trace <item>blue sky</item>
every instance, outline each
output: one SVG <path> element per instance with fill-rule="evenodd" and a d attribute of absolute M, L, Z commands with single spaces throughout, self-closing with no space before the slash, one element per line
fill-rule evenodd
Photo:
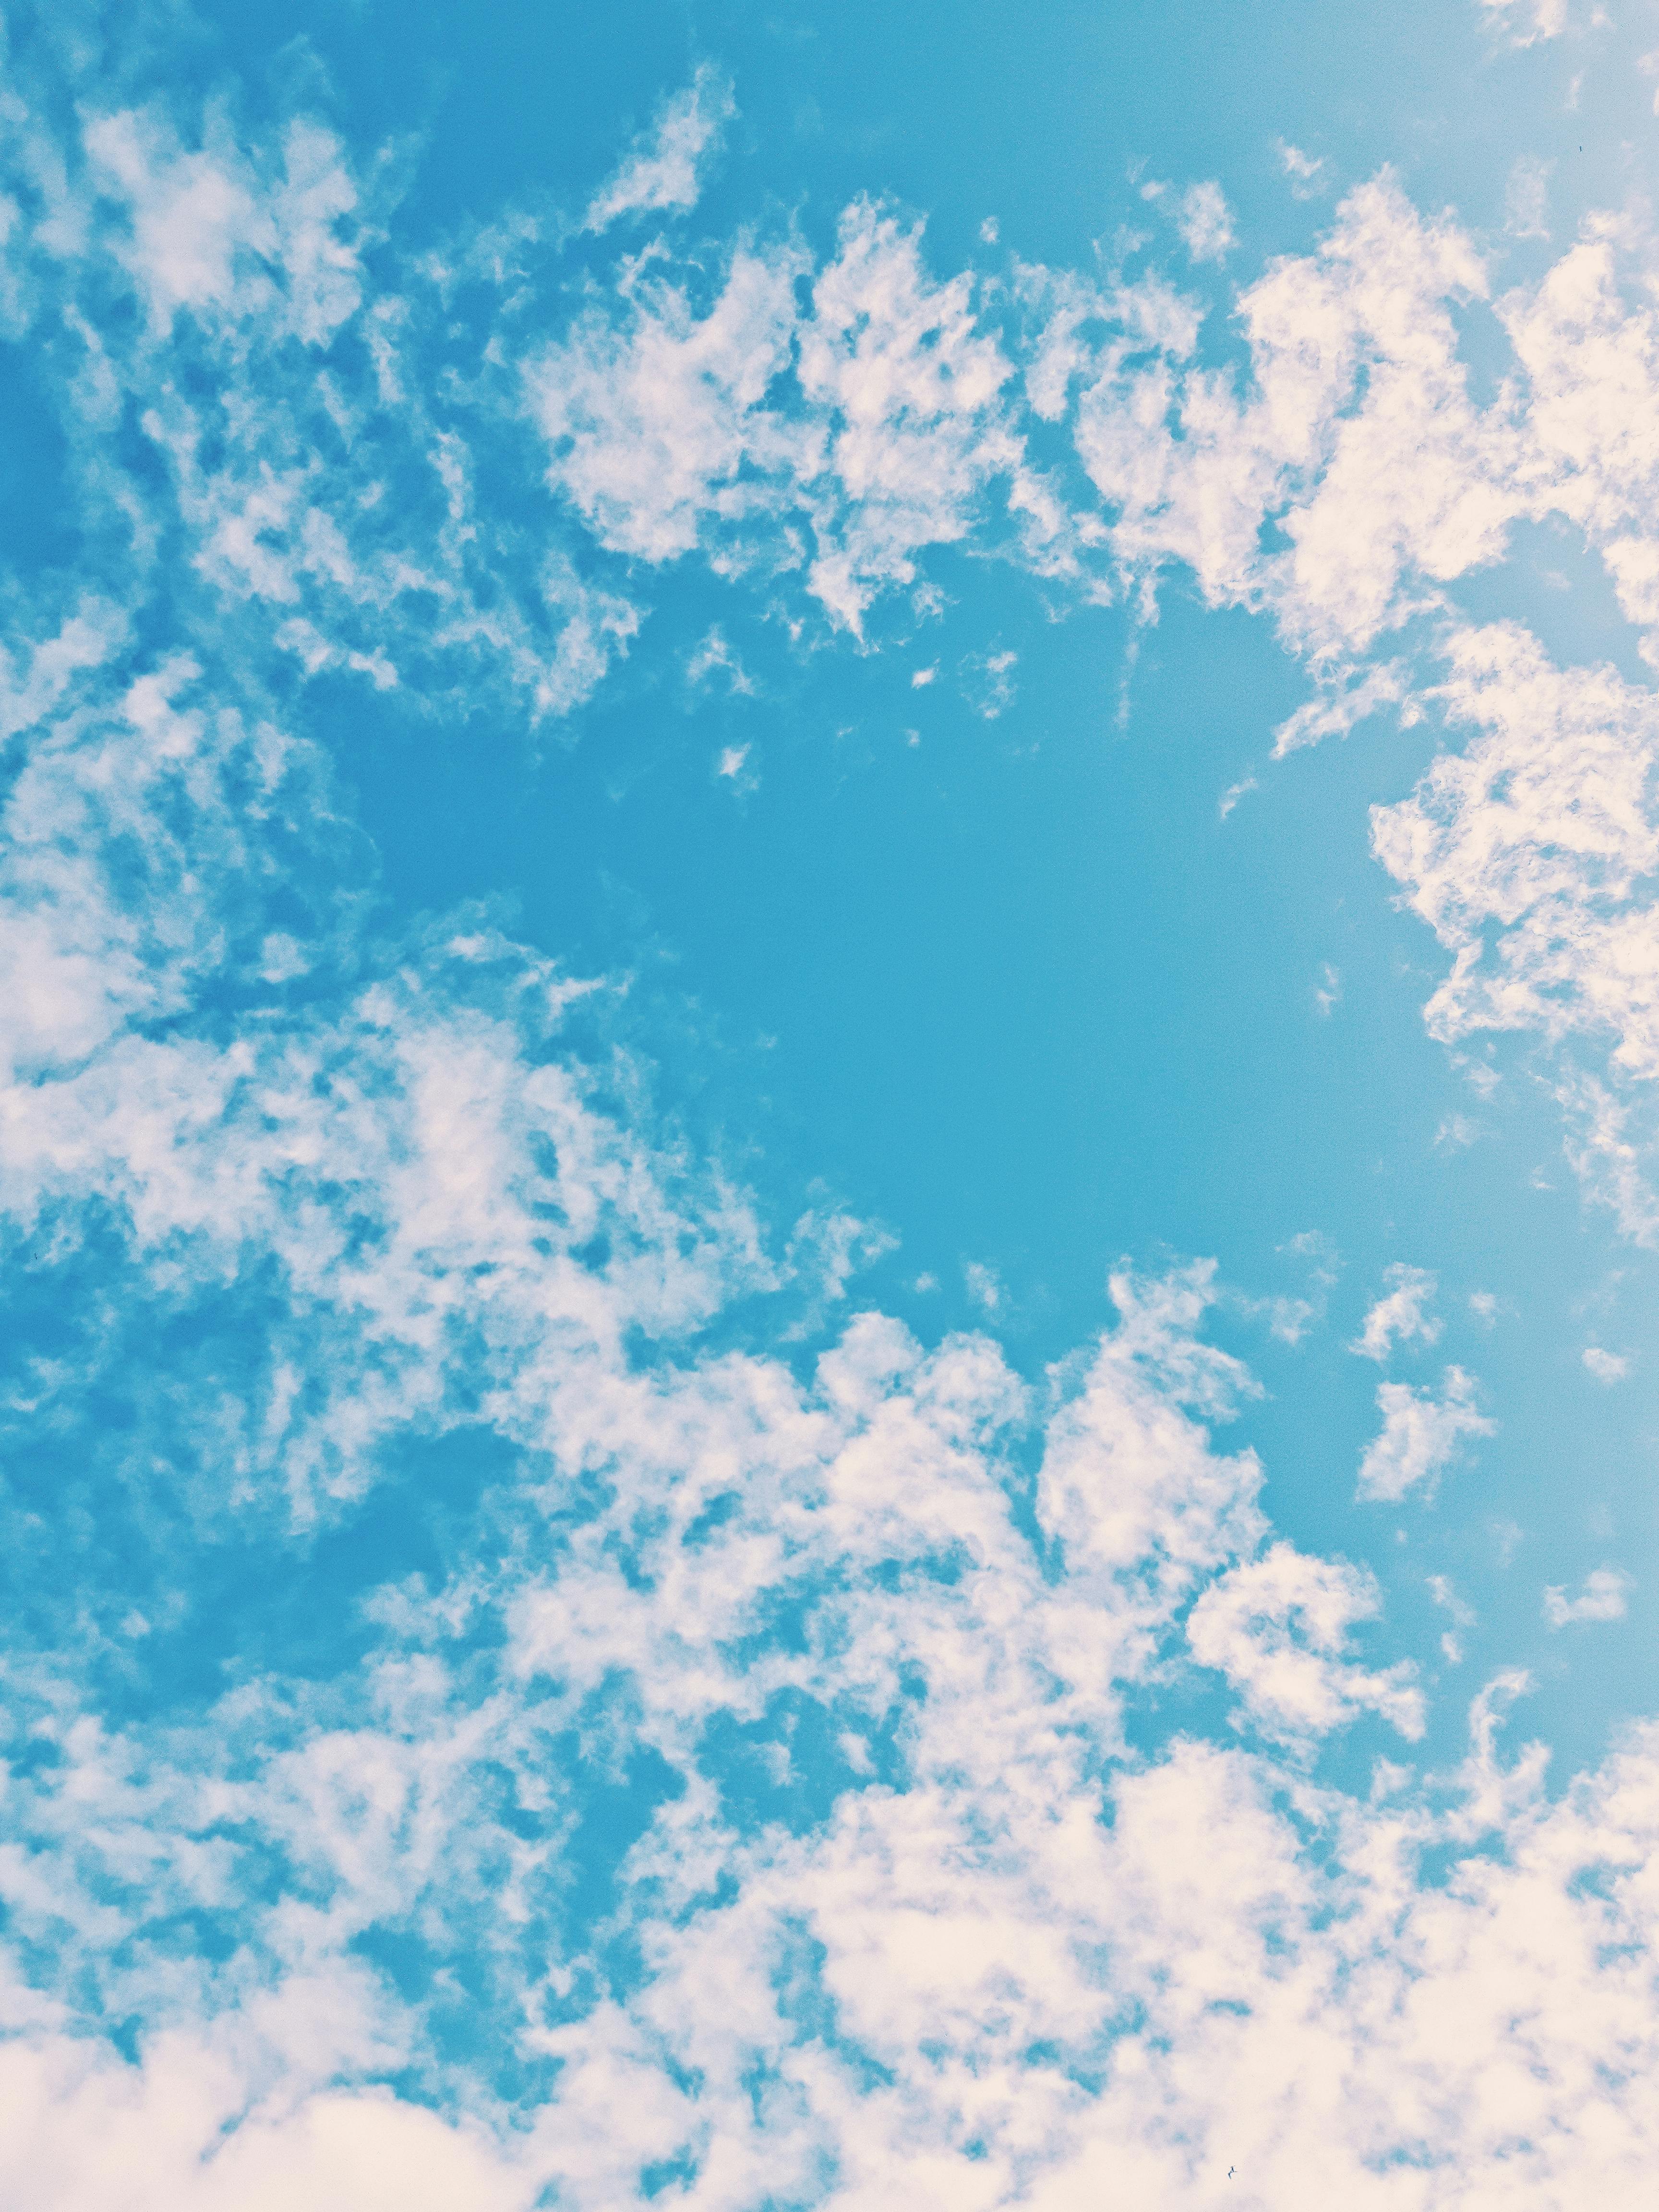
<path fill-rule="evenodd" d="M 1655 2132 L 1656 1462 L 1659 344 L 1650 178 L 1659 38 L 1647 10 L 1462 0 L 1428 8 L 526 9 L 13 10 L 0 117 L 0 465 L 7 610 L 0 664 L 0 1455 L 8 1729 L 0 1822 L 0 2199 L 40 2207 L 1028 2206 L 1485 2207 L 1640 2201 Z"/>

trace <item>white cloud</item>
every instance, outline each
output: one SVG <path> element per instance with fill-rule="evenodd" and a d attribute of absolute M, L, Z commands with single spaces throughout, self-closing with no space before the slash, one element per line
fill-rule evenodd
<path fill-rule="evenodd" d="M 1369 1672 L 1351 1663 L 1346 1650 L 1351 1629 L 1381 1609 L 1374 1578 L 1341 1561 L 1310 1559 L 1281 1540 L 1258 1559 L 1236 1567 L 1205 1590 L 1186 1623 L 1188 1644 L 1197 1662 L 1223 1672 L 1255 1718 L 1270 1730 L 1323 1734 L 1365 1709 L 1375 1709 L 1409 1739 L 1420 1736 L 1424 1725 L 1423 1701 L 1407 1662 L 1382 1673 Z"/>
<path fill-rule="evenodd" d="M 620 552 L 661 562 L 691 550 L 709 523 L 743 525 L 764 501 L 763 479 L 789 460 L 793 435 L 763 404 L 768 386 L 787 363 L 796 320 L 793 285 L 803 264 L 792 250 L 765 256 L 744 248 L 732 257 L 723 287 L 706 316 L 696 317 L 686 295 L 665 283 L 641 287 L 620 319 L 591 310 L 563 340 L 533 356 L 524 371 L 531 409 L 551 450 L 549 475 L 602 544 Z M 759 472 L 760 483 L 750 489 L 743 476 L 745 466 Z"/>
<path fill-rule="evenodd" d="M 240 149 L 221 133 L 198 153 L 182 151 L 170 126 L 154 113 L 129 111 L 88 119 L 84 132 L 86 149 L 107 190 L 125 201 L 131 213 L 131 242 L 117 249 L 148 297 L 153 332 L 165 337 L 179 309 L 273 316 L 309 344 L 323 343 L 359 307 L 361 283 L 356 240 L 343 229 L 357 208 L 358 194 L 335 138 L 316 125 L 295 120 L 284 136 L 282 174 L 265 183 Z"/>
<path fill-rule="evenodd" d="M 1313 197 L 1322 190 L 1321 177 L 1325 167 L 1324 157 L 1312 157 L 1293 144 L 1279 137 L 1274 143 L 1282 170 L 1290 181 L 1292 192 L 1297 198 Z"/>
<path fill-rule="evenodd" d="M 1442 1322 L 1426 1310 L 1437 1289 L 1437 1279 L 1431 1272 L 1398 1262 L 1384 1271 L 1389 1289 L 1369 1309 L 1359 1336 L 1349 1348 L 1381 1363 L 1387 1361 L 1396 1342 L 1416 1341 L 1431 1345 L 1439 1336 Z"/>
<path fill-rule="evenodd" d="M 1373 842 L 1379 858 L 1407 890 L 1413 905 L 1459 959 L 1429 1005 L 1430 1027 L 1449 1040 L 1484 1027 L 1526 1027 L 1557 1033 L 1573 1025 L 1613 1028 L 1620 1062 L 1644 1073 L 1659 1066 L 1659 1037 L 1641 963 L 1624 955 L 1624 945 L 1646 922 L 1626 907 L 1636 882 L 1654 867 L 1659 837 L 1647 799 L 1659 722 L 1650 695 L 1626 685 L 1610 668 L 1557 670 L 1534 637 L 1514 624 L 1455 632 L 1445 648 L 1449 676 L 1437 696 L 1447 714 L 1477 733 L 1465 752 L 1440 755 L 1408 801 L 1373 813 Z M 1486 933 L 1494 933 L 1498 958 L 1485 957 Z"/>
<path fill-rule="evenodd" d="M 1583 1364 L 1595 1380 L 1604 1384 L 1610 1385 L 1624 1379 L 1628 1372 L 1628 1361 L 1626 1357 L 1613 1353 L 1600 1346 L 1589 1346 L 1583 1352 Z"/>
<path fill-rule="evenodd" d="M 1438 1399 L 1430 1387 L 1419 1390 L 1405 1384 L 1386 1382 L 1378 1386 L 1377 1401 L 1384 1427 L 1361 1455 L 1357 1495 L 1362 1499 L 1395 1501 L 1419 1485 L 1431 1490 L 1440 1473 L 1455 1460 L 1466 1438 L 1493 1434 L 1497 1425 L 1477 1410 L 1474 1382 L 1459 1366 L 1450 1364 L 1445 1370 Z"/>
<path fill-rule="evenodd" d="M 1242 398 L 1232 378 L 1170 351 L 1150 365 L 1113 361 L 1079 404 L 1076 435 L 1079 458 L 1115 514 L 1110 538 L 1121 558 L 1139 570 L 1176 558 L 1191 566 L 1207 600 L 1271 606 L 1290 643 L 1319 660 L 1354 654 L 1431 599 L 1435 586 L 1501 551 L 1507 520 L 1523 502 L 1510 483 L 1514 438 L 1496 410 L 1483 416 L 1472 406 L 1448 301 L 1483 295 L 1486 276 L 1469 240 L 1449 221 L 1425 225 L 1387 175 L 1348 194 L 1316 255 L 1279 261 L 1240 296 L 1239 311 L 1251 350 L 1253 385 Z M 1263 550 L 1262 526 L 1271 520 L 1286 545 Z"/>
<path fill-rule="evenodd" d="M 1300 707 L 1274 731 L 1273 757 L 1278 758 L 1330 735 L 1346 736 L 1357 723 L 1390 705 L 1399 705 L 1407 701 L 1403 672 L 1396 663 L 1384 662 L 1370 666 L 1363 674 L 1342 667 L 1328 672 L 1322 695 Z M 1418 718 L 1413 707 L 1407 703 L 1401 720 L 1408 726 Z"/>
<path fill-rule="evenodd" d="M 742 661 L 727 641 L 720 624 L 713 625 L 685 662 L 686 682 L 694 687 L 709 684 L 717 674 L 724 677 L 728 692 L 733 696 L 754 696 L 757 687 L 742 665 Z"/>
<path fill-rule="evenodd" d="M 1589 1573 L 1577 1596 L 1569 1599 L 1564 1588 L 1552 1585 L 1544 1591 L 1543 1614 L 1549 1626 L 1557 1629 L 1576 1623 L 1609 1621 L 1625 1617 L 1631 1577 L 1620 1571 L 1602 1567 Z"/>
<path fill-rule="evenodd" d="M 1179 227 L 1188 252 L 1194 262 L 1221 261 L 1236 241 L 1231 214 L 1219 185 L 1212 179 L 1193 184 L 1183 195 L 1180 205 Z"/>
<path fill-rule="evenodd" d="M 691 85 L 664 103 L 650 135 L 641 142 L 588 205 L 583 226 L 588 232 L 601 232 L 623 217 L 663 211 L 684 212 L 696 204 L 708 161 L 720 149 L 726 125 L 737 114 L 731 82 L 720 69 L 706 63 L 697 69 Z"/>
<path fill-rule="evenodd" d="M 859 200 L 842 216 L 835 258 L 816 274 L 809 316 L 798 318 L 794 286 L 811 264 L 799 244 L 737 248 L 707 313 L 696 313 L 690 288 L 642 272 L 616 301 L 587 310 L 567 336 L 531 355 L 523 371 L 531 410 L 550 448 L 550 479 L 608 549 L 659 563 L 702 547 L 719 568 L 805 569 L 808 587 L 834 625 L 860 635 L 866 611 L 879 590 L 915 584 L 917 551 L 966 536 L 994 480 L 1006 478 L 1021 532 L 1039 564 L 1066 566 L 1068 518 L 1028 468 L 1000 396 L 1012 372 L 994 337 L 976 329 L 968 276 L 935 285 L 921 261 L 919 234 L 872 203 Z"/>
<path fill-rule="evenodd" d="M 1559 36 L 1568 27 L 1567 0 L 1479 0 L 1487 22 L 1510 46 L 1524 47 Z"/>
<path fill-rule="evenodd" d="M 811 586 L 836 622 L 856 632 L 875 587 L 914 580 L 915 551 L 925 544 L 955 542 L 966 534 L 988 481 L 1018 466 L 1022 446 L 1005 419 L 1000 394 L 1012 372 L 994 337 L 975 329 L 968 276 L 934 285 L 921 262 L 919 235 L 869 202 L 859 201 L 841 217 L 836 258 L 814 283 L 812 317 L 801 331 L 798 373 L 801 392 L 828 437 L 824 459 L 839 483 L 838 508 L 818 507 L 813 520 L 819 546 L 811 572 Z"/>
<path fill-rule="evenodd" d="M 1018 661 L 1018 654 L 1009 647 L 998 651 L 968 656 L 962 665 L 962 695 L 980 715 L 988 720 L 997 720 L 1013 702 L 1018 692 L 1013 673 Z"/>

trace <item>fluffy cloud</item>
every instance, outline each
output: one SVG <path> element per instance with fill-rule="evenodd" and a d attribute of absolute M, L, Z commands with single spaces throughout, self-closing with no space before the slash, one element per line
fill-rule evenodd
<path fill-rule="evenodd" d="M 1351 1349 L 1379 1362 L 1386 1362 L 1395 1343 L 1416 1340 L 1429 1344 L 1438 1339 L 1441 1323 L 1426 1310 L 1437 1291 L 1437 1278 L 1430 1272 L 1401 1263 L 1390 1266 L 1385 1272 L 1389 1290 L 1369 1308 L 1360 1334 Z"/>
<path fill-rule="evenodd" d="M 1406 1384 L 1386 1382 L 1378 1386 L 1377 1404 L 1384 1419 L 1381 1432 L 1366 1448 L 1361 1458 L 1357 1493 L 1361 1498 L 1395 1502 L 1420 1485 L 1431 1489 L 1440 1473 L 1456 1458 L 1465 1438 L 1493 1434 L 1496 1424 L 1478 1411 L 1474 1382 L 1462 1369 L 1454 1364 L 1446 1368 L 1438 1397 L 1430 1387 L 1417 1390 Z"/>
<path fill-rule="evenodd" d="M 1552 1586 L 1546 1589 L 1543 1601 L 1544 1616 L 1552 1628 L 1559 1628 L 1573 1623 L 1605 1621 L 1624 1618 L 1631 1577 L 1619 1571 L 1603 1568 L 1590 1571 L 1577 1597 L 1569 1598 L 1564 1587 Z"/>
<path fill-rule="evenodd" d="M 1346 1662 L 1349 1630 L 1379 1610 L 1378 1595 L 1372 1578 L 1341 1562 L 1307 1558 L 1281 1540 L 1259 1559 L 1232 1570 L 1203 1593 L 1188 1619 L 1187 1636 L 1195 1660 L 1224 1673 L 1250 1712 L 1268 1727 L 1292 1734 L 1327 1731 L 1359 1709 L 1374 1707 L 1409 1738 L 1423 1733 L 1423 1702 L 1407 1662 L 1383 1673 L 1370 1673 Z"/>

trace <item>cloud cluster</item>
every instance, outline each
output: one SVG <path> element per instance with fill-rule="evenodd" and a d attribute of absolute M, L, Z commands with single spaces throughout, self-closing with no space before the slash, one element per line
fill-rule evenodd
<path fill-rule="evenodd" d="M 1382 179 L 1350 196 L 1316 253 L 1275 265 L 1240 296 L 1249 377 L 1200 358 L 1197 309 L 1168 285 L 1022 273 L 1006 331 L 982 327 L 975 284 L 931 275 L 915 226 L 860 201 L 819 267 L 795 238 L 740 240 L 698 272 L 650 252 L 550 307 L 549 243 L 521 225 L 376 276 L 371 183 L 314 125 L 244 145 L 224 123 L 91 97 L 61 143 L 21 90 L 7 110 L 9 314 L 64 331 L 85 585 L 5 639 L 0 900 L 8 1716 L 0 1845 L 0 2165 L 33 2205 L 690 2205 L 1093 2203 L 1103 2176 L 1146 2203 L 1632 2202 L 1652 2173 L 1659 1741 L 1643 1732 L 1553 1802 L 1539 1747 L 1498 1754 L 1508 1674 L 1475 1699 L 1468 1760 L 1421 1784 L 1383 1757 L 1423 1733 L 1430 1684 L 1389 1648 L 1372 1578 L 1274 1535 L 1255 1455 L 1214 1439 L 1252 1381 L 1204 1335 L 1213 1268 L 1114 1279 L 1115 1324 L 1032 1389 L 983 1334 L 924 1346 L 890 1317 L 857 1312 L 806 1358 L 798 1315 L 840 1311 L 866 1231 L 821 1208 L 780 1258 L 750 1203 L 652 1117 L 626 1054 L 579 1048 L 578 1021 L 602 997 L 471 911 L 410 930 L 380 911 L 324 754 L 294 731 L 305 680 L 490 690 L 528 719 L 577 705 L 640 629 L 630 568 L 699 556 L 730 576 L 796 577 L 830 623 L 855 634 L 937 544 L 991 544 L 1080 593 L 1148 592 L 1164 562 L 1186 561 L 1209 598 L 1268 610 L 1322 686 L 1299 742 L 1425 686 L 1361 660 L 1547 501 L 1602 545 L 1629 607 L 1645 606 L 1640 437 L 1621 401 L 1647 373 L 1645 310 L 1615 301 L 1605 239 L 1505 311 L 1534 395 L 1474 404 L 1449 307 L 1486 284 L 1469 241 Z M 1639 927 L 1649 848 L 1646 696 L 1601 673 L 1558 671 L 1520 630 L 1437 630 L 1434 710 L 1476 736 L 1376 824 L 1378 852 L 1454 958 L 1431 1018 L 1448 1039 L 1494 1022 L 1613 1039 L 1611 1081 L 1653 1074 Z M 1435 1391 L 1384 1380 L 1361 1493 L 1398 1499 L 1492 1426 L 1455 1365 Z M 731 103 L 704 74 L 591 203 L 590 227 L 687 207 Z M 1432 1341 L 1427 1279 L 1397 1270 L 1358 1348 Z M 1030 463 L 1022 409 L 1070 428 L 1087 483 L 1063 495 Z M 1610 1569 L 1544 1599 L 1553 1625 L 1617 1618 L 1625 1587 Z M 1320 1777 L 1319 1744 L 1343 1729 L 1376 1753 L 1368 1791 Z M 551 479 L 535 544 L 489 493 Z M 1225 205 L 1185 208 L 1194 255 L 1223 251 Z M 1140 1723 L 1174 1690 L 1194 1717 L 1150 1751 Z M 719 1327 L 740 1298 L 773 1316 L 745 1345 Z"/>

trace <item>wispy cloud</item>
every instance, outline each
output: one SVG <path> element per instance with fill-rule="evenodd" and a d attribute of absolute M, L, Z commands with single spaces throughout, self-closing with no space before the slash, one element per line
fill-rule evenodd
<path fill-rule="evenodd" d="M 664 103 L 649 133 L 639 141 L 612 177 L 597 191 L 584 216 L 584 229 L 600 233 L 622 218 L 652 213 L 689 211 L 698 200 L 706 168 L 721 145 L 726 126 L 737 113 L 732 86 L 725 72 L 712 64 L 701 64 L 689 87 Z"/>

